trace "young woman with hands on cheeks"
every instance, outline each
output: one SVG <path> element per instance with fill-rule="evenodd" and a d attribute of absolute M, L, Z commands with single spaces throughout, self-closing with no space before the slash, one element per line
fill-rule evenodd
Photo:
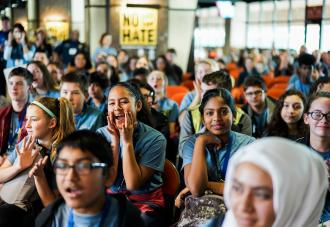
<path fill-rule="evenodd" d="M 162 134 L 156 130 L 141 122 L 146 115 L 144 108 L 143 101 L 139 92 L 130 85 L 126 83 L 118 83 L 110 89 L 108 99 L 108 118 L 107 116 L 108 125 L 99 129 L 98 132 L 105 136 L 112 146 L 114 157 L 114 168 L 117 170 L 115 183 L 111 186 L 111 193 L 122 193 L 127 194 L 129 199 L 141 210 L 143 219 L 148 226 L 154 226 L 162 223 L 160 214 L 165 206 L 165 202 L 161 188 L 163 182 L 161 174 L 163 171 L 165 159 L 166 140 Z"/>

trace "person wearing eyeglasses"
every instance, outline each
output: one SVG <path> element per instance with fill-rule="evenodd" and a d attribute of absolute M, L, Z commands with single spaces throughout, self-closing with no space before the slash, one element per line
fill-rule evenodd
<path fill-rule="evenodd" d="M 66 226 L 70 227 L 77 226 L 144 226 L 138 209 L 122 195 L 106 195 L 106 187 L 111 186 L 116 176 L 113 166 L 113 157 L 111 147 L 103 136 L 88 130 L 81 130 L 73 133 L 62 140 L 58 147 L 58 155 L 54 165 L 56 180 L 59 191 L 63 198 L 60 198 L 45 209 L 36 219 L 36 226 L 50 226 L 55 227 Z"/>
<path fill-rule="evenodd" d="M 306 145 L 311 148 L 311 150 L 322 156 L 328 167 L 329 174 L 330 172 L 330 92 L 321 91 L 316 93 L 312 95 L 308 101 L 305 109 L 304 118 L 304 122 L 308 127 L 309 131 L 309 135 L 296 141 Z M 330 220 L 330 193 L 328 189 L 326 201 L 320 221 L 325 222 Z"/>
<path fill-rule="evenodd" d="M 274 101 L 267 97 L 266 93 L 267 89 L 264 81 L 259 77 L 255 76 L 251 76 L 246 78 L 243 84 L 244 94 L 245 98 L 247 102 L 241 109 L 250 116 L 252 121 L 252 136 L 256 138 L 260 138 L 263 134 L 266 128 L 268 123 L 270 122 L 276 105 Z"/>

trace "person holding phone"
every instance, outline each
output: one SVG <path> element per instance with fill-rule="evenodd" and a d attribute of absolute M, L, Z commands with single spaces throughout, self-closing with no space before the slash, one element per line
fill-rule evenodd
<path fill-rule="evenodd" d="M 33 58 L 33 54 L 34 52 L 33 48 L 30 48 L 28 42 L 26 35 L 26 33 L 23 25 L 19 23 L 16 23 L 13 27 L 13 31 L 8 34 L 8 40 L 5 45 L 4 52 L 4 58 L 7 62 L 6 67 L 12 67 L 21 65 L 25 64 Z"/>

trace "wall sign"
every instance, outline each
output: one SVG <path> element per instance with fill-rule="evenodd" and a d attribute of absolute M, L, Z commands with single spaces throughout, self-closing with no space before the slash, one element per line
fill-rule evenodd
<path fill-rule="evenodd" d="M 120 14 L 120 44 L 130 46 L 153 46 L 157 45 L 158 20 L 158 9 L 138 8 L 133 8 L 125 8 Z"/>
<path fill-rule="evenodd" d="M 48 36 L 49 36 L 53 39 L 60 40 L 64 40 L 68 38 L 69 36 L 69 23 L 64 21 L 46 21 L 45 24 Z"/>

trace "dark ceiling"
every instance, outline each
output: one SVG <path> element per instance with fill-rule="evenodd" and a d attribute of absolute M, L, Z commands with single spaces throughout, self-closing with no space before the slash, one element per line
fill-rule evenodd
<path fill-rule="evenodd" d="M 2 10 L 7 7 L 24 7 L 26 3 L 27 0 L 0 0 L 0 10 Z M 216 0 L 198 0 L 198 6 L 201 7 L 208 7 L 215 6 L 215 4 Z M 245 2 L 249 3 L 252 2 L 257 2 L 257 0 L 231 0 L 233 3 L 242 1 Z"/>
<path fill-rule="evenodd" d="M 206 7 L 210 7 L 215 6 L 215 2 L 219 0 L 202 0 L 198 0 L 198 6 L 203 8 Z M 232 1 L 232 3 L 239 2 L 244 2 L 249 3 L 253 2 L 268 1 L 266 0 L 220 0 L 221 1 Z"/>
<path fill-rule="evenodd" d="M 0 0 L 0 10 L 2 10 L 6 8 L 7 7 L 24 7 L 26 3 L 27 0 Z"/>

